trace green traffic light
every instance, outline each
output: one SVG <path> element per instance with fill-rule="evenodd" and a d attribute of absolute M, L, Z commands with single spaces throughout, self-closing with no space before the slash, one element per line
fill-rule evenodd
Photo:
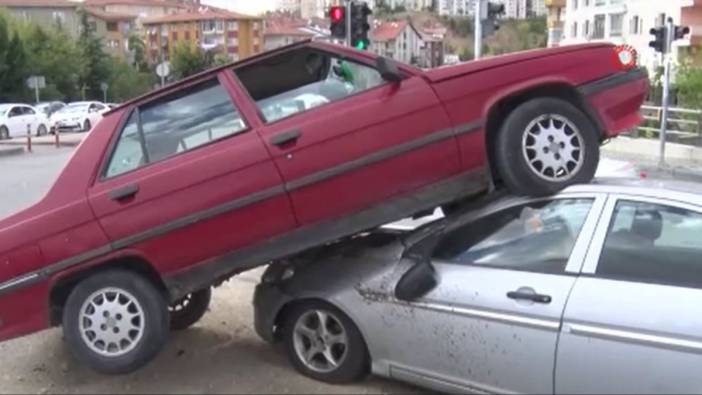
<path fill-rule="evenodd" d="M 356 44 L 356 48 L 360 50 L 365 50 L 366 48 L 366 43 L 362 41 L 360 41 Z"/>

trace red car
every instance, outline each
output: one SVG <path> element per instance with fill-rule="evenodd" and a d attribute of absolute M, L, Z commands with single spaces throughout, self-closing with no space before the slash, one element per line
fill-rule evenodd
<path fill-rule="evenodd" d="M 141 97 L 110 111 L 78 148 L 45 198 L 34 206 L 0 222 L 0 341 L 62 324 L 66 341 L 77 357 L 103 373 L 129 373 L 152 359 L 167 340 L 169 330 L 188 327 L 203 315 L 209 302 L 210 287 L 244 270 L 296 252 L 503 185 L 518 194 L 543 195 L 592 178 L 599 159 L 599 143 L 640 123 L 639 109 L 648 91 L 648 79 L 610 44 L 594 44 L 530 51 L 426 71 L 347 48 L 318 42 L 303 42 L 218 68 Z"/>

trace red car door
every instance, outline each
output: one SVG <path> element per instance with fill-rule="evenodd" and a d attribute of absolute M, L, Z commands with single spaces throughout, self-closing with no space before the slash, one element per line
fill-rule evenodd
<path fill-rule="evenodd" d="M 89 199 L 95 213 L 115 248 L 134 248 L 163 273 L 173 272 L 197 262 L 201 262 L 293 228 L 295 223 L 289 201 L 282 185 L 282 179 L 259 136 L 238 110 L 241 95 L 226 78 L 204 77 L 186 87 L 178 86 L 169 93 L 135 107 L 124 115 L 125 122 L 120 135 L 115 140 L 96 182 L 89 190 Z"/>
<path fill-rule="evenodd" d="M 373 66 L 360 60 L 348 60 L 316 48 L 301 47 L 234 70 L 239 79 L 257 105 L 263 124 L 260 133 L 284 179 L 299 223 L 303 225 L 334 218 L 382 203 L 388 199 L 447 178 L 459 172 L 460 166 L 457 144 L 448 117 L 430 86 L 419 76 L 409 76 L 399 84 L 387 83 Z"/>

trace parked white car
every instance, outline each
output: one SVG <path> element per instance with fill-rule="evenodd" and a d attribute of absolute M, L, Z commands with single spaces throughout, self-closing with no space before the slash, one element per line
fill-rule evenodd
<path fill-rule="evenodd" d="M 49 127 L 49 122 L 45 115 L 31 106 L 22 104 L 0 104 L 0 140 L 23 136 L 27 136 L 28 124 L 30 132 L 38 136 L 47 134 Z"/>
<path fill-rule="evenodd" d="M 98 102 L 75 102 L 68 105 L 51 115 L 51 129 L 54 131 L 76 131 L 87 132 L 102 119 L 103 113 L 109 111 L 109 107 L 102 103 Z"/>

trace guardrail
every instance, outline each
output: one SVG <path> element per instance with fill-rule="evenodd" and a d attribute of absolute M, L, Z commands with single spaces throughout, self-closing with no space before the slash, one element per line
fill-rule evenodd
<path fill-rule="evenodd" d="M 668 116 L 666 141 L 690 145 L 702 146 L 702 110 L 698 110 L 670 107 Z M 645 105 L 641 107 L 641 112 L 645 120 L 643 124 L 629 134 L 633 137 L 659 138 L 661 123 L 662 107 L 658 106 L 653 106 Z"/>

